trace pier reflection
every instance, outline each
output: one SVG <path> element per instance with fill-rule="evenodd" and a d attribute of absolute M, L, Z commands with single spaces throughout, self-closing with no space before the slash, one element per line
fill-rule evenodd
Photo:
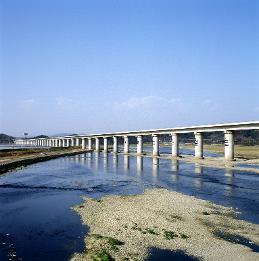
<path fill-rule="evenodd" d="M 228 167 L 226 169 L 225 167 L 224 173 L 226 181 L 225 190 L 225 195 L 229 196 L 232 195 L 233 191 L 234 176 L 234 172 L 232 168 Z"/>
<path fill-rule="evenodd" d="M 108 153 L 103 152 L 103 169 L 106 170 L 108 169 Z"/>
<path fill-rule="evenodd" d="M 136 163 L 137 167 L 137 175 L 141 175 L 143 170 L 143 157 L 141 156 L 136 156 L 137 165 Z"/>
<path fill-rule="evenodd" d="M 175 159 L 173 159 L 171 160 L 171 164 L 172 178 L 173 182 L 177 182 L 179 178 L 178 172 L 179 170 L 179 160 Z"/>
<path fill-rule="evenodd" d="M 198 163 L 195 163 L 194 171 L 197 176 L 196 175 L 195 183 L 195 187 L 196 189 L 200 189 L 202 185 L 202 177 L 199 176 L 202 175 L 204 170 L 204 167 Z"/>
<path fill-rule="evenodd" d="M 116 171 L 118 167 L 118 155 L 117 154 L 113 154 L 113 169 Z"/>
<path fill-rule="evenodd" d="M 130 168 L 130 159 L 129 155 L 124 155 L 124 171 L 128 172 L 128 171 Z"/>
<path fill-rule="evenodd" d="M 159 158 L 154 157 L 152 163 L 152 175 L 154 179 L 155 177 L 155 181 L 157 179 L 159 172 Z"/>

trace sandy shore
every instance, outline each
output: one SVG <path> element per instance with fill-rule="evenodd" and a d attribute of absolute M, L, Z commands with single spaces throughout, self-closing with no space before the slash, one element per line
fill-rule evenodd
<path fill-rule="evenodd" d="M 259 250 L 259 226 L 235 218 L 235 214 L 232 209 L 213 204 L 207 201 L 198 199 L 175 192 L 162 189 L 146 190 L 144 194 L 131 196 L 111 196 L 105 197 L 100 200 L 85 198 L 85 202 L 75 208 L 81 217 L 83 223 L 90 227 L 89 235 L 85 239 L 86 249 L 84 253 L 77 253 L 70 259 L 74 261 L 87 260 L 145 260 L 151 247 L 173 250 L 181 250 L 191 256 L 197 257 L 203 260 L 259 260 L 259 253 L 253 251 L 253 249 Z"/>
<path fill-rule="evenodd" d="M 53 159 L 60 157 L 79 154 L 87 152 L 89 152 L 89 150 L 83 150 L 80 148 L 53 148 L 51 149 L 33 149 L 17 150 L 13 150 L 9 152 L 11 153 L 6 153 L 5 151 L 1 151 L 0 154 L 1 158 L 0 159 L 0 174 L 14 169 L 23 166 L 43 161 L 45 161 Z"/>

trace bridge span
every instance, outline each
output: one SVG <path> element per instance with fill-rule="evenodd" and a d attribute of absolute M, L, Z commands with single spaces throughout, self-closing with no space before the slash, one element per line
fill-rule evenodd
<path fill-rule="evenodd" d="M 172 157 L 179 157 L 179 136 L 184 133 L 194 133 L 195 139 L 195 158 L 203 158 L 203 137 L 205 132 L 224 132 L 225 142 L 224 146 L 225 148 L 225 160 L 234 160 L 234 135 L 235 131 L 246 130 L 259 130 L 259 121 L 253 121 L 251 122 L 227 123 L 223 124 L 207 125 L 184 127 L 158 129 L 131 131 L 107 133 L 91 134 L 75 135 L 59 137 L 38 138 L 16 139 L 15 143 L 19 145 L 23 145 L 51 147 L 80 147 L 91 150 L 95 148 L 95 151 L 101 151 L 100 140 L 103 139 L 103 152 L 108 153 L 108 139 L 113 139 L 113 152 L 118 154 L 118 137 L 123 137 L 124 143 L 123 153 L 129 154 L 129 137 L 133 136 L 137 138 L 137 154 L 139 155 L 143 154 L 143 136 L 152 136 L 153 144 L 153 156 L 159 156 L 159 135 L 170 135 L 172 138 Z M 93 145 L 93 140 L 95 141 Z"/>

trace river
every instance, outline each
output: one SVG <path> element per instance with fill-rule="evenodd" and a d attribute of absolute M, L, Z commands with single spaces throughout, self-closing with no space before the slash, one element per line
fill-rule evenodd
<path fill-rule="evenodd" d="M 82 226 L 79 216 L 70 208 L 83 201 L 81 197 L 85 195 L 97 198 L 112 194 L 132 194 L 141 193 L 145 188 L 162 187 L 211 201 L 226 206 L 234 207 L 240 213 L 238 217 L 259 224 L 259 175 L 255 173 L 238 171 L 226 168 L 222 169 L 203 167 L 198 164 L 186 163 L 182 161 L 131 156 L 96 153 L 88 153 L 80 155 L 65 157 L 31 165 L 24 168 L 0 175 L 0 260 L 24 260 L 28 261 L 55 260 L 67 260 L 75 252 L 82 251 L 84 247 L 84 237 L 88 227 Z M 161 153 L 166 153 L 170 149 L 164 148 Z M 187 154 L 192 154 L 192 151 L 183 151 Z M 207 154 L 211 156 L 219 156 L 216 154 Z"/>

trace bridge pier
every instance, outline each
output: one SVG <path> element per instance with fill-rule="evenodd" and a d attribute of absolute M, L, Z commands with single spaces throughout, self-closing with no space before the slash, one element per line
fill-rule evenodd
<path fill-rule="evenodd" d="M 82 144 L 81 145 L 82 149 L 85 149 L 86 147 L 86 138 L 82 138 Z"/>
<path fill-rule="evenodd" d="M 198 158 L 202 159 L 203 157 L 203 133 L 201 132 L 197 132 L 193 133 L 195 134 L 195 157 Z"/>
<path fill-rule="evenodd" d="M 106 137 L 102 138 L 105 139 L 103 141 L 104 145 L 102 146 L 104 146 L 103 151 L 104 153 L 108 153 L 108 138 Z"/>
<path fill-rule="evenodd" d="M 129 153 L 129 137 L 128 136 L 124 136 L 124 153 L 127 154 Z"/>
<path fill-rule="evenodd" d="M 99 139 L 97 136 L 95 139 L 95 151 L 98 151 L 96 152 L 100 151 L 100 144 Z"/>
<path fill-rule="evenodd" d="M 228 160 L 234 160 L 234 135 L 233 131 L 226 130 L 224 133 L 225 137 L 225 159 Z"/>
<path fill-rule="evenodd" d="M 118 152 L 118 140 L 116 136 L 113 136 L 113 152 L 116 153 Z"/>
<path fill-rule="evenodd" d="M 71 146 L 74 147 L 75 145 L 75 139 L 73 137 L 71 140 Z"/>
<path fill-rule="evenodd" d="M 179 138 L 177 133 L 173 133 L 171 134 L 172 138 L 172 156 L 174 157 L 178 157 L 179 155 Z"/>
<path fill-rule="evenodd" d="M 137 154 L 139 155 L 143 154 L 143 143 L 142 136 L 140 135 L 138 136 L 137 137 Z"/>
<path fill-rule="evenodd" d="M 80 144 L 80 142 L 79 138 L 76 138 L 76 144 L 75 144 L 78 148 Z"/>
<path fill-rule="evenodd" d="M 159 139 L 158 135 L 154 134 L 153 136 L 152 134 L 153 144 L 153 156 L 159 156 Z"/>
<path fill-rule="evenodd" d="M 92 139 L 90 138 L 88 138 L 88 149 L 91 150 L 92 150 Z"/>

